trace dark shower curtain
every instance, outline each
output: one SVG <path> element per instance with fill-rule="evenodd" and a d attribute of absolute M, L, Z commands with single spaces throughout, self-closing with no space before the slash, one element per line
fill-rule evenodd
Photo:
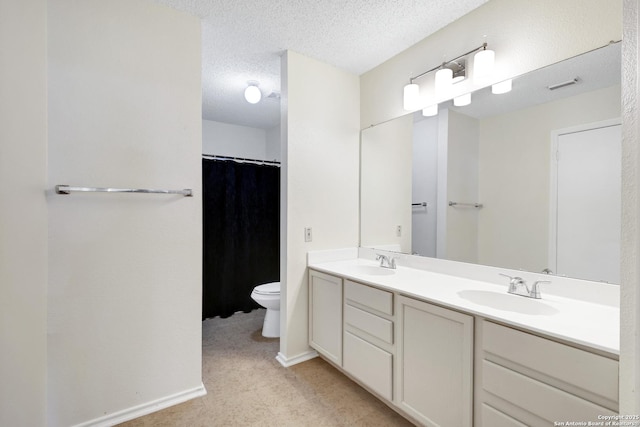
<path fill-rule="evenodd" d="M 280 197 L 280 168 L 275 166 L 209 159 L 203 158 L 203 307 L 202 318 L 228 317 L 238 311 L 248 312 L 260 306 L 249 297 L 254 286 L 268 282 L 279 281 Z"/>

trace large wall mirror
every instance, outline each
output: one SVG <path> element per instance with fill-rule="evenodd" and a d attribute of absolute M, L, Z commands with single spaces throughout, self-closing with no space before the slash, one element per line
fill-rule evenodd
<path fill-rule="evenodd" d="M 361 246 L 498 267 L 555 274 L 582 279 L 620 283 L 620 258 L 621 112 L 620 85 L 621 66 L 620 43 L 615 43 L 516 78 L 511 92 L 494 96 L 488 87 L 472 94 L 472 103 L 464 108 L 441 104 L 438 116 L 424 117 L 418 112 L 363 130 L 361 136 Z"/>

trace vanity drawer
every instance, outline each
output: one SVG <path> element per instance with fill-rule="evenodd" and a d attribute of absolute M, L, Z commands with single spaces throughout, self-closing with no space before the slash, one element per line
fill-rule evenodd
<path fill-rule="evenodd" d="M 502 364 L 499 360 L 507 360 L 534 372 L 534 376 L 543 375 L 542 381 L 546 377 L 569 385 L 568 391 L 578 395 L 588 398 L 590 394 L 603 398 L 610 403 L 606 406 L 614 407 L 618 401 L 618 361 L 540 337 L 486 321 L 483 321 L 482 348 L 485 353 L 485 359 L 492 359 L 491 355 L 497 356 L 496 362 Z"/>
<path fill-rule="evenodd" d="M 344 294 L 346 299 L 386 314 L 393 315 L 393 294 L 390 292 L 378 289 L 365 285 L 345 280 L 345 289 Z"/>
<path fill-rule="evenodd" d="M 393 322 L 355 307 L 347 304 L 344 309 L 344 318 L 346 323 L 375 337 L 389 344 L 393 344 Z"/>
<path fill-rule="evenodd" d="M 526 425 L 508 415 L 503 412 L 496 409 L 484 403 L 483 402 L 481 409 L 482 422 L 482 426 L 493 427 L 527 427 Z"/>
<path fill-rule="evenodd" d="M 565 420 L 598 421 L 598 416 L 605 415 L 614 415 L 615 412 L 539 381 L 489 361 L 483 359 L 482 364 L 483 377 L 482 382 L 484 390 L 521 408 L 552 424 L 554 421 Z"/>
<path fill-rule="evenodd" d="M 344 343 L 343 366 L 345 370 L 381 396 L 389 401 L 393 400 L 392 388 L 393 380 L 392 372 L 393 370 L 393 355 L 346 331 L 344 332 Z"/>

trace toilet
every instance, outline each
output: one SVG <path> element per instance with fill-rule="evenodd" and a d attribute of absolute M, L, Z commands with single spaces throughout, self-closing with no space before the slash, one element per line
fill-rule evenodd
<path fill-rule="evenodd" d="M 256 286 L 251 293 L 251 298 L 263 307 L 267 309 L 262 330 L 262 334 L 264 337 L 273 338 L 280 337 L 280 282 L 272 282 Z"/>

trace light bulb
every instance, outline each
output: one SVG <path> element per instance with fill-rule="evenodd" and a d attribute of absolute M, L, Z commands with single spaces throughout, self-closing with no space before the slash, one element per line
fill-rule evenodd
<path fill-rule="evenodd" d="M 245 98 L 249 103 L 254 104 L 258 103 L 261 99 L 262 95 L 260 90 L 257 86 L 253 85 L 249 85 L 245 90 L 244 94 Z"/>
<path fill-rule="evenodd" d="M 457 107 L 469 105 L 471 102 L 471 93 L 468 93 L 457 97 L 453 99 L 454 106 L 459 106 Z"/>
<path fill-rule="evenodd" d="M 492 93 L 495 94 L 503 94 L 511 91 L 512 89 L 512 79 L 509 79 L 502 82 L 492 85 Z"/>
<path fill-rule="evenodd" d="M 474 55 L 474 65 L 473 72 L 474 82 L 479 83 L 486 83 L 492 76 L 495 60 L 495 52 L 491 50 L 486 49 L 478 52 Z"/>
<path fill-rule="evenodd" d="M 434 116 L 438 114 L 438 104 L 434 104 L 434 105 L 427 107 L 422 110 L 422 115 L 426 117 L 429 117 Z"/>
<path fill-rule="evenodd" d="M 448 68 L 442 68 L 435 73 L 435 87 L 436 97 L 441 98 L 446 98 L 450 96 L 452 86 L 453 76 L 453 71 Z"/>
<path fill-rule="evenodd" d="M 410 83 L 404 87 L 403 108 L 408 111 L 414 111 L 420 109 L 420 90 L 417 84 Z"/>

